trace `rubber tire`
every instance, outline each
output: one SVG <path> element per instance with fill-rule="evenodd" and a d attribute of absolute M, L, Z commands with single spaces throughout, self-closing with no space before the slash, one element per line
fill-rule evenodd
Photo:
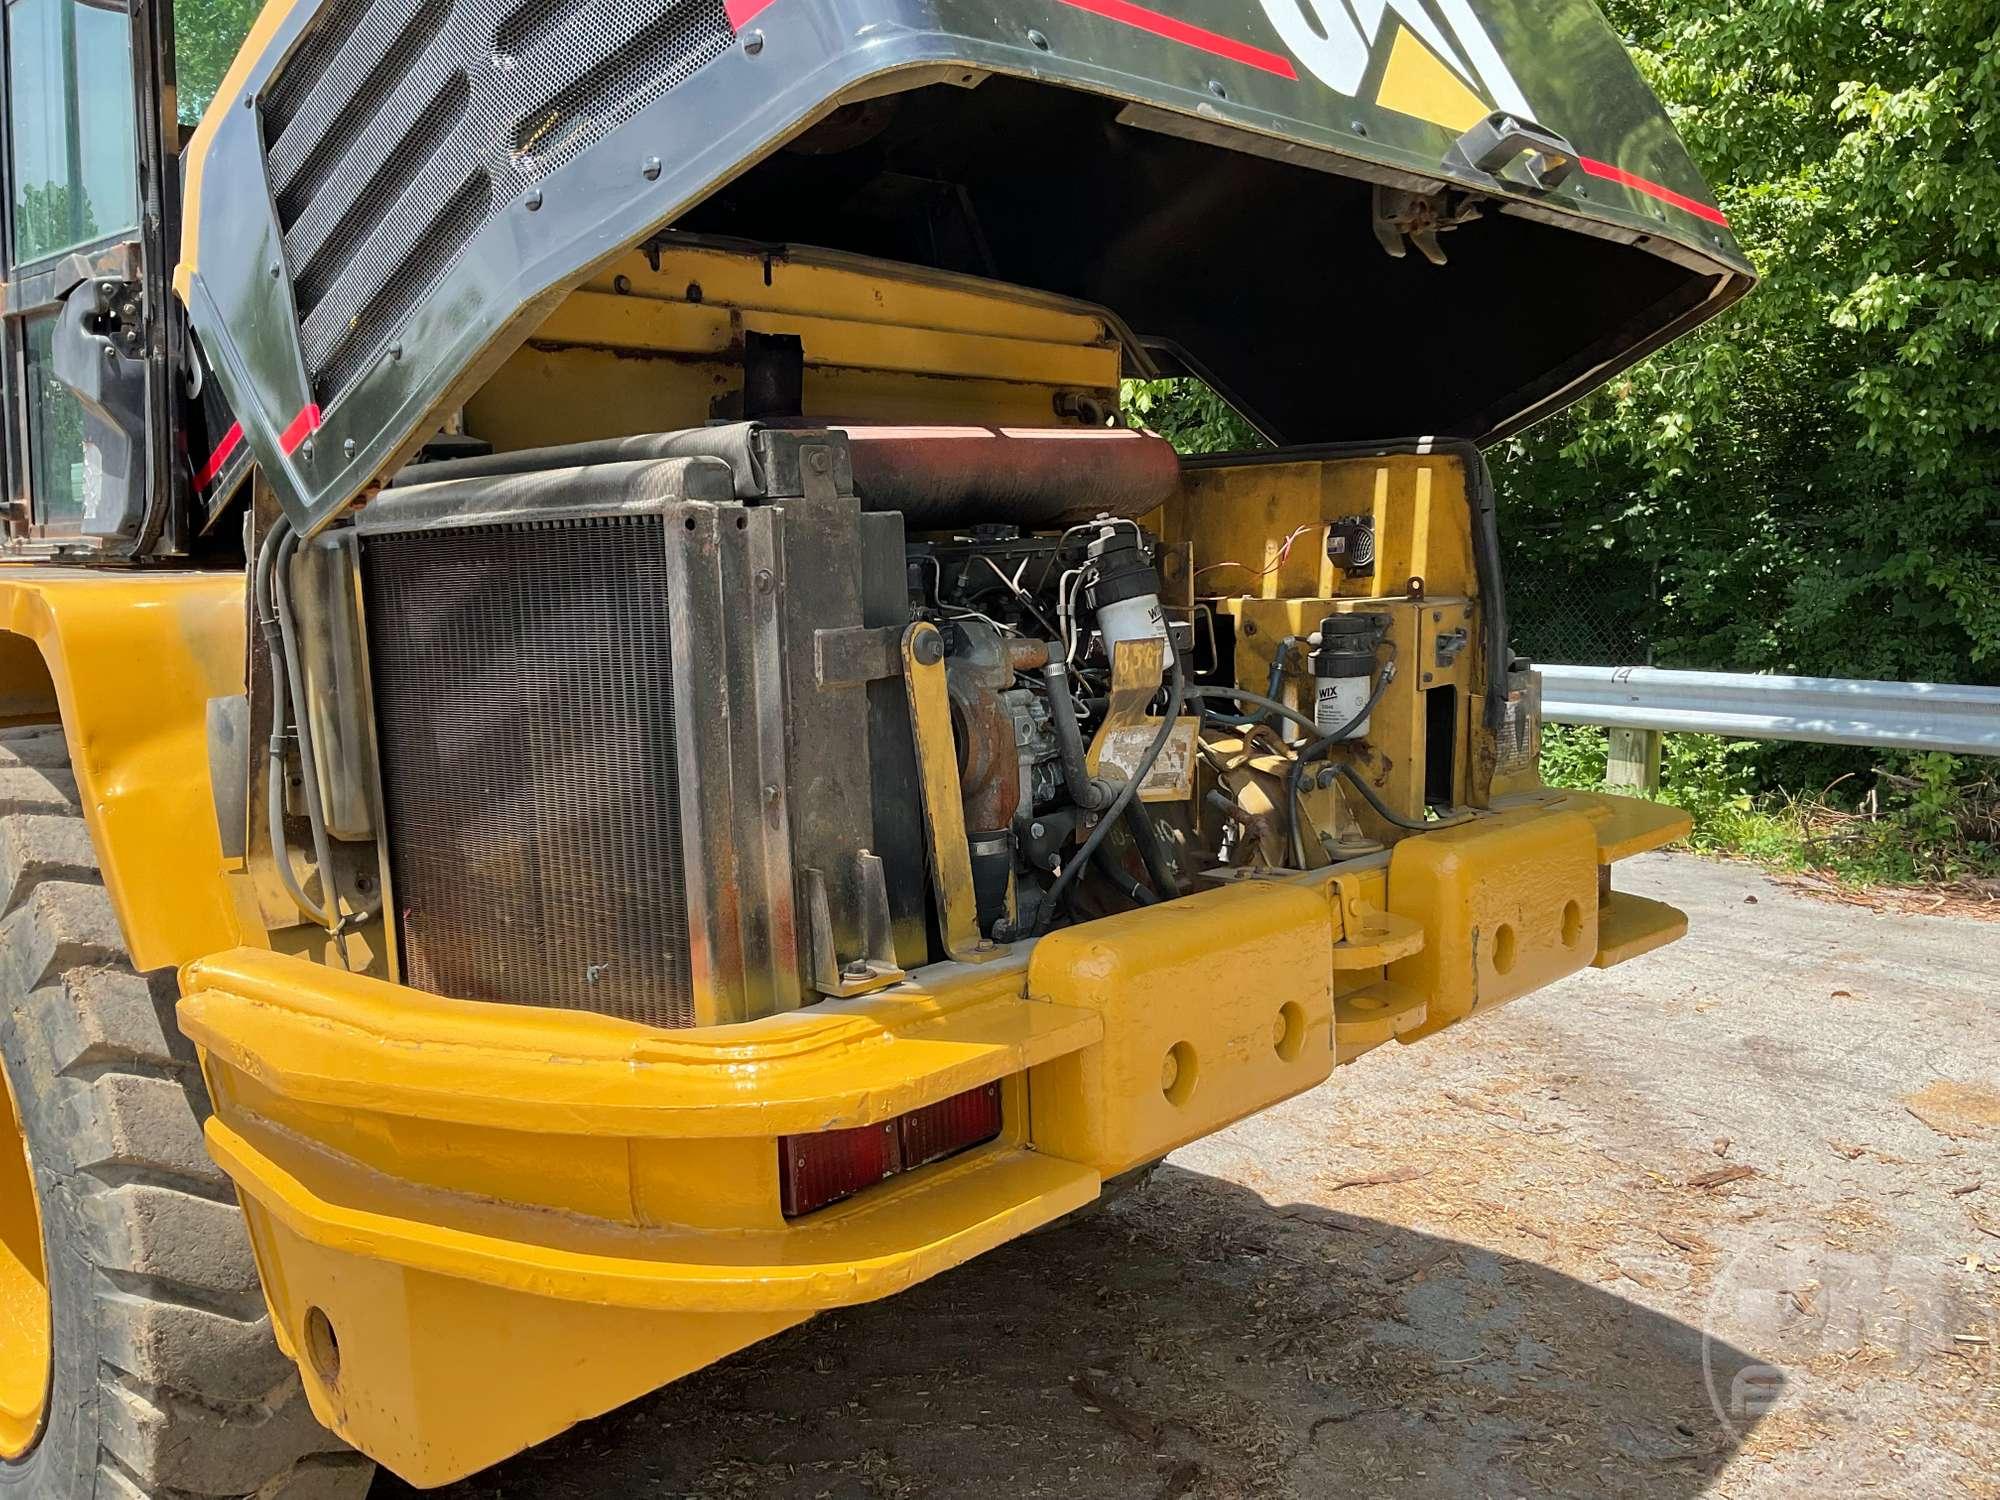
<path fill-rule="evenodd" d="M 233 1186 L 205 1153 L 201 1129 L 210 1108 L 192 1050 L 173 1023 L 173 972 L 140 975 L 131 968 L 80 811 L 62 731 L 54 726 L 0 732 L 0 1056 L 22 1116 L 38 1192 L 53 1312 L 54 1365 L 47 1417 L 37 1444 L 17 1462 L 0 1462 L 0 1498 L 18 1500 L 180 1500 L 187 1496 L 255 1497 L 259 1500 L 362 1500 L 374 1469 L 313 1419 L 295 1369 L 277 1347 Z"/>

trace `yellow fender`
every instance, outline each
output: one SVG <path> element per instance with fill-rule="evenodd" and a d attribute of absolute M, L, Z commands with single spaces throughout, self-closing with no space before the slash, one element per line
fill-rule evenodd
<path fill-rule="evenodd" d="M 0 723 L 61 722 L 70 751 L 81 805 L 133 963 L 141 971 L 184 963 L 231 946 L 265 944 L 263 924 L 242 904 L 226 873 L 207 768 L 206 700 L 243 692 L 246 630 L 243 574 L 235 572 L 114 572 L 0 564 Z"/>

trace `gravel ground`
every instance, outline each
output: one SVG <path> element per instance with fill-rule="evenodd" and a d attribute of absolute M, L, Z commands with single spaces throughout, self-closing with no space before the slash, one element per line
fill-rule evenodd
<path fill-rule="evenodd" d="M 1009 1246 L 888 1302 L 825 1316 L 444 1492 L 452 1500 L 575 1500 L 579 1497 L 1145 1497 L 1269 1495 L 1772 1497 L 1807 1493 L 2000 1497 L 2000 923 L 1863 911 L 1808 899 L 1740 866 L 1654 855 L 1620 868 L 1620 883 L 1689 910 L 1689 939 L 1615 970 L 1580 976 L 1417 1047 L 1380 1049 L 1307 1095 L 1176 1154 L 1146 1189 L 1092 1218 Z M 370 1500 L 414 1494 L 385 1476 Z"/>

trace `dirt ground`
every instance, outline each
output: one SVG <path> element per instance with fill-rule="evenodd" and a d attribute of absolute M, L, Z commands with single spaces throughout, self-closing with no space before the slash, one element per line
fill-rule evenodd
<path fill-rule="evenodd" d="M 1620 868 L 1621 883 L 1689 910 L 1690 939 L 1616 970 L 1580 976 L 1422 1046 L 1378 1050 L 1312 1093 L 1176 1154 L 1145 1191 L 1088 1220 L 1009 1246 L 890 1301 L 823 1317 L 447 1491 L 448 1500 L 951 1497 L 1512 1496 L 2000 1496 L 2000 924 L 1816 902 L 1745 867 L 1657 855 Z M 385 1476 L 370 1500 L 414 1494 Z"/>

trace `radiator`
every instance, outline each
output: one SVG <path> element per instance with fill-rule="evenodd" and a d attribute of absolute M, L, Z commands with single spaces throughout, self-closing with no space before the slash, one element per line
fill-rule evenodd
<path fill-rule="evenodd" d="M 669 1028 L 748 1018 L 801 1004 L 814 959 L 800 891 L 823 892 L 825 878 L 806 879 L 797 844 L 814 828 L 858 851 L 869 842 L 866 797 L 845 828 L 824 829 L 824 810 L 794 805 L 793 722 L 848 714 L 866 749 L 866 701 L 858 687 L 834 697 L 786 666 L 785 559 L 789 545 L 823 557 L 829 525 L 855 526 L 852 495 L 826 506 L 739 503 L 728 464 L 701 456 L 463 479 L 392 489 L 372 503 L 357 526 L 397 961 L 404 982 L 441 995 L 586 1010 Z"/>

